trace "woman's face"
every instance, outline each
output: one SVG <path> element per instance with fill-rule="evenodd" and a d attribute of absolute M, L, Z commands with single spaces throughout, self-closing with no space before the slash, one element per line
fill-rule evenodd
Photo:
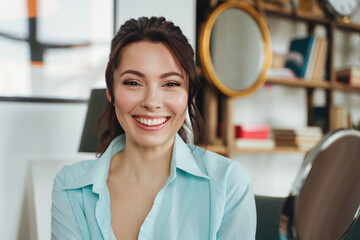
<path fill-rule="evenodd" d="M 141 41 L 129 45 L 122 50 L 120 65 L 114 72 L 114 96 L 115 100 L 114 105 L 117 118 L 120 124 L 125 131 L 127 140 L 144 147 L 150 147 L 159 146 L 168 143 L 172 143 L 173 138 L 184 122 L 186 114 L 188 97 L 188 80 L 186 74 L 172 53 L 164 44 Z"/>

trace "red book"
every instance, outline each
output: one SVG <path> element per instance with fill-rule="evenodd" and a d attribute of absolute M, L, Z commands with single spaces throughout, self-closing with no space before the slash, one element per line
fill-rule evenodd
<path fill-rule="evenodd" d="M 258 139 L 268 139 L 270 136 L 271 129 L 270 125 L 266 124 L 255 124 L 253 125 L 245 125 L 235 126 L 235 139 L 239 138 Z"/>

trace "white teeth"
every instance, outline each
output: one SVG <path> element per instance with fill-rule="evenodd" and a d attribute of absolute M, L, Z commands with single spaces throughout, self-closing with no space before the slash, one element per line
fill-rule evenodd
<path fill-rule="evenodd" d="M 166 122 L 166 118 L 151 119 L 139 118 L 135 118 L 137 122 L 138 122 L 144 125 L 150 126 L 154 126 L 162 124 L 165 122 Z"/>

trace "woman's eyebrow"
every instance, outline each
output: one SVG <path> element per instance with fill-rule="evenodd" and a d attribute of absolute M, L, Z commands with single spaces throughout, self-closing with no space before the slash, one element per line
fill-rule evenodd
<path fill-rule="evenodd" d="M 146 76 L 142 73 L 135 70 L 127 70 L 125 71 L 120 74 L 120 78 L 121 77 L 126 74 L 132 74 L 136 75 L 140 77 L 144 77 Z"/>
<path fill-rule="evenodd" d="M 121 73 L 120 76 L 121 77 L 126 74 L 133 74 L 144 78 L 145 76 L 144 74 L 138 71 L 129 69 L 130 70 L 127 70 Z M 161 73 L 160 78 L 166 78 L 172 76 L 178 76 L 183 79 L 184 79 L 184 76 L 182 74 L 175 72 L 170 72 L 166 73 L 162 74 Z"/>
<path fill-rule="evenodd" d="M 182 77 L 180 78 L 184 79 L 184 76 L 176 72 L 167 72 L 169 73 L 165 73 L 161 75 L 160 74 L 160 78 L 165 78 L 171 76 L 175 76 L 173 75 L 177 76 Z"/>

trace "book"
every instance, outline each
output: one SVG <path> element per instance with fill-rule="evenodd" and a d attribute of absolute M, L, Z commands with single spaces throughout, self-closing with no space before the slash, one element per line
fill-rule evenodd
<path fill-rule="evenodd" d="M 275 129 L 273 130 L 275 137 L 278 136 L 311 136 L 316 137 L 321 136 L 323 135 L 322 130 L 320 127 L 314 126 L 310 126 L 306 127 L 300 127 L 292 129 Z"/>
<path fill-rule="evenodd" d="M 301 150 L 306 150 L 306 151 L 310 149 L 314 146 L 322 139 L 323 135 L 322 131 L 320 127 L 311 126 L 309 127 L 302 127 L 291 129 L 274 129 L 274 138 L 276 146 L 281 147 L 295 147 Z"/>
<path fill-rule="evenodd" d="M 244 139 L 240 138 L 235 140 L 235 147 L 239 149 L 264 149 L 268 150 L 276 148 L 275 147 L 275 143 L 273 139 Z"/>
<path fill-rule="evenodd" d="M 317 73 L 318 75 L 321 58 L 320 60 L 321 57 L 323 44 L 323 42 L 324 38 L 318 38 L 318 43 L 316 55 L 314 59 L 314 64 L 313 62 L 312 70 L 309 77 L 311 80 L 312 81 L 316 81 L 316 79 L 315 77 Z"/>
<path fill-rule="evenodd" d="M 331 109 L 331 120 L 330 129 L 333 130 L 339 129 L 342 128 L 351 128 L 352 126 L 351 116 L 350 115 L 346 107 L 334 106 L 332 106 Z"/>
<path fill-rule="evenodd" d="M 299 136 L 289 136 L 283 135 L 285 136 L 276 136 L 276 141 L 279 142 L 287 142 L 294 143 L 307 142 L 311 143 L 312 142 L 316 142 L 322 139 L 322 135 L 314 136 L 305 136 L 307 135 Z"/>
<path fill-rule="evenodd" d="M 241 125 L 235 126 L 235 138 L 237 139 L 241 138 L 254 139 L 267 139 L 270 137 L 271 127 L 270 125 L 266 124 L 245 124 Z"/>
<path fill-rule="evenodd" d="M 308 63 L 305 70 L 304 77 L 305 80 L 310 81 L 312 78 L 313 73 L 315 65 L 317 59 L 316 59 L 319 53 L 320 38 L 318 37 L 314 37 L 313 43 L 311 47 Z"/>
<path fill-rule="evenodd" d="M 308 36 L 310 37 L 294 39 L 291 41 L 289 51 L 285 65 L 286 68 L 292 69 L 296 76 L 303 78 L 305 75 L 306 69 L 309 59 L 313 42 L 314 40 L 314 36 Z"/>
<path fill-rule="evenodd" d="M 336 77 L 337 81 L 342 82 L 351 86 L 360 86 L 360 67 L 351 67 L 349 68 L 341 69 L 336 71 Z"/>
<path fill-rule="evenodd" d="M 349 75 L 360 76 L 360 67 L 358 67 L 352 66 L 354 67 L 349 67 L 341 69 L 338 69 L 336 72 L 337 75 L 341 76 L 345 75 Z"/>
<path fill-rule="evenodd" d="M 314 1 L 312 0 L 299 0 L 298 5 L 298 7 L 299 11 L 308 12 L 310 12 L 310 14 L 313 10 Z"/>
<path fill-rule="evenodd" d="M 327 59 L 327 54 L 328 40 L 325 38 L 320 38 L 319 49 L 319 53 L 317 57 L 313 72 L 312 79 L 314 81 L 323 81 L 325 78 L 325 70 Z"/>
<path fill-rule="evenodd" d="M 311 49 L 307 66 L 305 70 L 305 72 L 304 79 L 308 81 L 320 81 L 324 80 L 325 67 L 327 54 L 327 43 L 328 45 L 326 38 L 322 37 L 314 37 L 313 43 Z"/>

